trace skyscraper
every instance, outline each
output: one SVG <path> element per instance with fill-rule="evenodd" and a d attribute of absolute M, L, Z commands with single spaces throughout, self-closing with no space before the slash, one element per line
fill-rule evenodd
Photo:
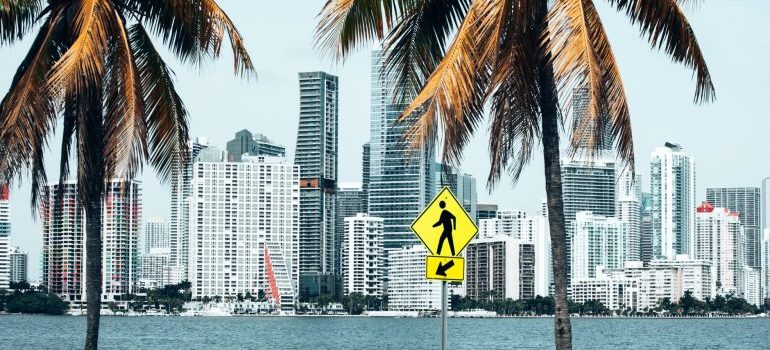
<path fill-rule="evenodd" d="M 695 184 L 696 176 L 694 159 L 690 156 L 677 144 L 666 143 L 664 147 L 659 147 L 651 155 L 651 176 L 653 247 L 653 258 L 673 259 L 678 254 L 691 254 L 693 250 L 693 236 L 695 221 Z"/>
<path fill-rule="evenodd" d="M 149 253 L 155 249 L 170 249 L 170 244 L 168 231 L 168 227 L 164 218 L 160 217 L 150 217 L 145 220 L 143 233 L 141 241 L 141 254 L 145 254 Z"/>
<path fill-rule="evenodd" d="M 642 223 L 641 196 L 641 176 L 634 176 L 629 170 L 625 169 L 620 171 L 620 175 L 618 181 L 618 187 L 616 192 L 617 200 L 616 214 L 618 219 L 626 224 L 626 238 L 627 246 L 626 259 L 630 261 L 641 261 L 641 227 Z"/>
<path fill-rule="evenodd" d="M 652 210 L 652 198 L 651 193 L 644 192 L 646 193 L 642 193 L 641 207 L 640 238 L 640 260 L 646 263 L 650 262 L 653 257 L 653 252 L 652 245 L 653 247 Z"/>
<path fill-rule="evenodd" d="M 84 211 L 77 199 L 77 183 L 73 181 L 63 183 L 61 202 L 57 203 L 57 192 L 60 188 L 59 183 L 46 185 L 42 190 L 40 200 L 41 206 L 40 211 L 43 236 L 43 277 L 42 284 L 65 300 L 78 304 L 85 302 L 85 229 L 86 225 Z M 102 302 L 120 301 L 123 295 L 135 292 L 138 260 L 138 241 L 141 219 L 141 190 L 139 181 L 112 180 L 106 183 L 102 213 L 102 254 L 103 258 L 102 295 Z"/>
<path fill-rule="evenodd" d="M 409 151 L 409 143 L 404 139 L 408 125 L 395 122 L 406 106 L 395 101 L 393 79 L 386 72 L 383 65 L 386 53 L 378 49 L 372 52 L 371 117 L 369 206 L 370 216 L 384 218 L 384 247 L 387 251 L 420 243 L 410 229 L 412 222 L 433 197 L 435 189 L 432 183 L 431 165 L 434 159 L 432 147 L 419 151 Z"/>
<path fill-rule="evenodd" d="M 21 251 L 19 247 L 16 247 L 11 250 L 10 255 L 10 282 L 28 282 L 28 255 L 25 251 Z"/>
<path fill-rule="evenodd" d="M 573 232 L 571 274 L 573 280 L 580 280 L 596 277 L 596 267 L 602 266 L 608 269 L 622 269 L 627 258 L 627 240 L 626 225 L 617 219 L 594 215 L 590 212 L 579 212 L 573 225 Z"/>
<path fill-rule="evenodd" d="M 744 234 L 737 214 L 726 208 L 717 208 L 706 202 L 697 207 L 694 242 L 694 254 L 696 259 L 708 260 L 711 264 L 713 281 L 712 288 L 712 295 L 717 292 L 724 294 L 734 293 L 739 294 L 743 284 L 742 278 L 744 265 Z"/>
<path fill-rule="evenodd" d="M 592 156 L 586 153 L 578 153 L 573 157 L 563 159 L 561 163 L 562 184 L 564 207 L 564 213 L 567 237 L 567 244 L 568 264 L 572 263 L 572 238 L 574 234 L 574 223 L 578 212 L 588 211 L 595 215 L 605 217 L 616 217 L 616 165 L 613 159 L 606 154 L 599 154 Z"/>
<path fill-rule="evenodd" d="M 448 187 L 453 193 L 465 210 L 474 221 L 477 220 L 477 199 L 476 180 L 472 175 L 462 173 L 456 168 L 452 166 L 439 163 L 433 163 L 433 169 L 434 177 L 433 181 L 435 186 L 435 194 L 438 194 L 444 187 Z"/>
<path fill-rule="evenodd" d="M 338 102 L 339 86 L 337 77 L 324 72 L 300 72 L 299 77 L 300 103 L 299 122 L 295 162 L 300 168 L 300 276 L 300 298 L 338 293 L 335 274 L 335 228 L 336 192 L 338 172 Z"/>
<path fill-rule="evenodd" d="M 371 153 L 370 148 L 370 143 L 367 142 L 363 145 L 362 150 L 362 182 L 363 200 L 363 204 L 364 212 L 368 212 L 369 205 L 368 204 L 369 191 L 370 177 L 370 157 Z"/>
<path fill-rule="evenodd" d="M 345 219 L 351 217 L 355 217 L 360 213 L 366 213 L 365 202 L 365 194 L 360 183 L 350 182 L 340 182 L 337 191 L 337 209 L 336 211 L 337 221 L 335 225 L 336 232 L 335 243 L 335 248 L 334 252 L 338 256 L 334 259 L 337 264 L 335 274 L 342 276 L 341 266 L 342 262 L 341 257 L 343 245 L 346 239 L 348 227 L 345 223 Z"/>
<path fill-rule="evenodd" d="M 616 166 L 614 160 L 606 156 L 599 156 L 592 158 L 585 156 L 577 156 L 573 158 L 564 159 L 561 166 L 565 221 L 568 227 L 575 220 L 577 212 L 590 210 L 593 214 L 608 217 L 614 217 L 616 213 Z"/>
<path fill-rule="evenodd" d="M 761 218 L 761 205 L 760 188 L 756 187 L 738 187 L 734 188 L 707 188 L 706 192 L 706 201 L 716 207 L 726 208 L 738 214 L 740 222 L 744 229 L 745 237 L 745 259 L 746 265 L 756 269 L 761 268 L 761 245 L 762 241 Z"/>
<path fill-rule="evenodd" d="M 0 289 L 7 289 L 11 280 L 10 237 L 9 239 L 11 226 L 10 215 L 10 201 L 9 188 L 7 184 L 0 184 Z"/>
<path fill-rule="evenodd" d="M 197 138 L 190 141 L 188 145 L 189 157 L 187 164 L 183 167 L 178 164 L 174 164 L 171 180 L 171 211 L 169 228 L 170 250 L 170 254 L 169 263 L 171 267 L 171 282 L 177 283 L 188 279 L 189 227 L 189 207 L 188 200 L 192 193 L 191 183 L 192 177 L 192 164 L 202 150 L 208 148 L 208 140 L 204 138 Z"/>
<path fill-rule="evenodd" d="M 345 217 L 344 222 L 346 233 L 342 247 L 342 271 L 344 291 L 346 295 L 353 293 L 360 293 L 364 295 L 380 296 L 382 294 L 384 270 L 384 250 L 382 244 L 382 219 L 368 216 L 364 213 L 359 213 L 351 217 Z"/>
<path fill-rule="evenodd" d="M 761 185 L 761 198 L 760 196 L 761 204 L 761 226 L 763 230 L 770 229 L 770 177 L 769 177 L 762 180 Z"/>
<path fill-rule="evenodd" d="M 253 156 L 266 156 L 285 157 L 286 153 L 284 147 L 275 143 L 265 136 L 259 133 L 253 134 L 249 131 L 245 129 L 235 133 L 234 139 L 227 142 L 226 149 L 228 156 L 228 160 L 238 162 L 242 160 L 242 155 L 247 154 Z"/>
<path fill-rule="evenodd" d="M 193 167 L 190 231 L 190 281 L 192 285 L 192 296 L 234 296 L 247 293 L 256 295 L 261 289 L 277 302 L 285 302 L 295 297 L 299 278 L 299 206 L 300 196 L 298 167 L 288 163 L 282 158 L 244 156 L 241 162 L 225 162 L 222 157 L 211 157 L 209 162 L 203 152 Z"/>

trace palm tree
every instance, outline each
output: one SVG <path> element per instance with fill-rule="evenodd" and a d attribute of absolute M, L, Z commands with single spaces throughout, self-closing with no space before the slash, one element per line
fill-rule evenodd
<path fill-rule="evenodd" d="M 529 160 L 538 142 L 542 142 L 555 289 L 555 344 L 558 349 L 571 349 L 571 332 L 567 296 L 567 256 L 560 167 L 560 126 L 563 122 L 558 93 L 568 102 L 573 88 L 588 89 L 588 114 L 571 131 L 573 153 L 582 139 L 588 139 L 588 155 L 593 155 L 600 145 L 607 124 L 620 157 L 633 169 L 633 146 L 629 111 L 617 65 L 593 0 L 328 0 L 320 14 L 317 36 L 319 48 L 343 60 L 354 50 L 373 41 L 381 41 L 387 54 L 384 70 L 393 78 L 397 102 L 410 103 L 398 120 L 412 125 L 407 137 L 415 148 L 421 148 L 443 136 L 442 152 L 445 163 L 458 164 L 469 138 L 481 125 L 487 108 L 491 120 L 489 144 L 491 163 L 488 187 L 492 188 L 507 171 L 515 181 Z M 709 72 L 693 31 L 680 5 L 688 0 L 607 0 L 611 6 L 627 15 L 640 29 L 654 48 L 662 48 L 673 60 L 693 69 L 697 78 L 695 102 L 713 100 L 714 91 Z"/>
<path fill-rule="evenodd" d="M 46 182 L 43 157 L 58 121 L 63 120 L 59 181 L 69 177 L 71 151 L 75 149 L 79 202 L 84 208 L 86 220 L 86 289 L 88 311 L 86 349 L 97 349 L 102 278 L 101 229 L 101 209 L 106 179 L 131 179 L 147 161 L 156 169 L 162 179 L 167 179 L 175 166 L 187 161 L 187 112 L 173 84 L 173 73 L 160 56 L 150 38 L 150 33 L 156 35 L 183 62 L 196 65 L 218 57 L 226 34 L 233 48 L 235 74 L 246 76 L 253 74 L 254 69 L 239 32 L 215 0 L 0 0 L 0 46 L 17 42 L 39 26 L 30 50 L 22 62 L 0 107 L 0 181 L 12 181 L 30 173 L 34 209 L 37 203 L 40 186 Z"/>

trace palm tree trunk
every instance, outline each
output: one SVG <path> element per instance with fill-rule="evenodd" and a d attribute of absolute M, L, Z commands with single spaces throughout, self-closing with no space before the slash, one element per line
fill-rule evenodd
<path fill-rule="evenodd" d="M 87 334 L 85 344 L 85 350 L 94 350 L 98 348 L 98 342 L 102 285 L 102 239 L 101 235 L 102 227 L 102 219 L 101 214 L 102 208 L 101 191 L 97 189 L 89 188 L 87 192 L 88 199 L 86 205 L 85 213 L 86 219 L 86 285 L 87 307 Z M 96 187 L 95 184 L 85 187 Z"/>
<path fill-rule="evenodd" d="M 568 350 L 572 348 L 571 326 L 567 293 L 567 263 L 566 232 L 562 191 L 560 156 L 558 98 L 550 52 L 547 43 L 542 43 L 540 47 L 538 58 L 539 71 L 540 101 L 542 116 L 542 135 L 544 162 L 545 182 L 548 210 L 548 216 L 552 250 L 553 273 L 555 286 L 554 307 L 554 324 L 555 346 L 557 350 Z M 547 16 L 547 1 L 541 1 L 538 16 L 539 27 L 544 30 L 548 29 Z"/>

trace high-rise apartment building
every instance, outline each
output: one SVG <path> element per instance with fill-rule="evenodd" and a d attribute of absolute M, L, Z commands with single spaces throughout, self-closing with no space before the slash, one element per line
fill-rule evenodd
<path fill-rule="evenodd" d="M 738 294 L 743 282 L 742 278 L 744 265 L 744 234 L 737 214 L 726 208 L 716 208 L 709 203 L 703 203 L 697 209 L 695 225 L 694 250 L 694 258 L 706 260 L 711 263 L 713 281 L 712 288 L 712 296 L 716 293 L 725 294 L 734 293 Z"/>
<path fill-rule="evenodd" d="M 761 243 L 762 239 L 761 218 L 761 189 L 757 187 L 735 187 L 733 188 L 707 188 L 706 193 L 706 201 L 716 207 L 729 209 L 730 211 L 738 214 L 740 223 L 743 227 L 745 236 L 745 264 L 758 270 L 761 266 Z"/>
<path fill-rule="evenodd" d="M 441 310 L 441 299 L 442 285 L 438 282 L 427 280 L 425 276 L 425 262 L 428 252 L 422 244 L 387 251 L 388 270 L 388 309 L 392 311 L 416 311 Z"/>
<path fill-rule="evenodd" d="M 234 139 L 227 142 L 226 148 L 228 160 L 235 162 L 240 162 L 244 154 L 252 156 L 261 156 L 286 157 L 285 147 L 277 144 L 262 134 L 253 134 L 249 131 L 245 129 L 235 133 Z"/>
<path fill-rule="evenodd" d="M 335 227 L 336 231 L 334 252 L 336 256 L 334 260 L 336 263 L 335 270 L 335 274 L 340 276 L 344 275 L 341 270 L 342 264 L 342 248 L 346 238 L 348 227 L 345 223 L 345 218 L 354 217 L 360 213 L 367 213 L 365 205 L 365 199 L 366 195 L 362 187 L 361 183 L 351 182 L 340 182 L 337 189 L 337 198 L 336 202 L 337 206 L 336 213 L 336 222 Z"/>
<path fill-rule="evenodd" d="M 535 245 L 506 236 L 500 235 L 495 237 L 475 239 L 469 243 L 465 253 L 466 263 L 466 277 L 465 284 L 467 297 L 478 300 L 494 300 L 506 298 L 517 299 L 531 299 L 535 297 Z"/>
<path fill-rule="evenodd" d="M 334 259 L 337 255 L 335 251 L 336 192 L 338 172 L 338 123 L 339 109 L 338 102 L 339 86 L 337 77 L 324 72 L 300 72 L 299 77 L 300 105 L 299 122 L 295 162 L 300 168 L 300 189 L 300 298 L 304 299 L 325 294 L 338 294 L 337 278 L 334 274 L 336 263 Z"/>
<path fill-rule="evenodd" d="M 141 246 L 141 254 L 147 254 L 156 249 L 163 249 L 170 250 L 170 243 L 167 224 L 165 218 L 157 217 L 150 217 L 145 220 L 143 234 L 140 240 Z"/>
<path fill-rule="evenodd" d="M 761 283 L 760 270 L 752 268 L 748 266 L 744 266 L 742 274 L 742 284 L 739 289 L 740 291 L 740 296 L 745 299 L 750 304 L 757 306 L 763 305 L 763 301 L 761 295 Z"/>
<path fill-rule="evenodd" d="M 616 219 L 600 216 L 585 211 L 577 213 L 576 220 L 572 223 L 573 227 L 571 275 L 573 279 L 584 279 L 596 277 L 596 270 L 599 265 L 609 269 L 622 269 L 627 258 L 627 224 Z"/>
<path fill-rule="evenodd" d="M 169 263 L 171 267 L 171 283 L 177 283 L 188 279 L 189 229 L 190 216 L 188 200 L 192 194 L 192 189 L 191 185 L 192 177 L 192 165 L 202 150 L 209 148 L 208 140 L 204 138 L 197 138 L 188 142 L 188 160 L 185 165 L 175 164 L 171 175 L 171 209 L 169 227 L 170 251 Z"/>
<path fill-rule="evenodd" d="M 281 158 L 244 156 L 241 162 L 226 162 L 222 156 L 206 157 L 202 153 L 193 167 L 192 186 L 192 196 L 190 200 L 190 279 L 193 297 L 214 296 L 226 297 L 249 293 L 256 296 L 261 289 L 275 301 L 284 304 L 294 300 L 298 286 L 299 244 L 299 209 L 300 203 L 299 168 Z"/>
<path fill-rule="evenodd" d="M 359 213 L 344 219 L 344 224 L 347 229 L 342 248 L 342 277 L 344 294 L 359 293 L 363 295 L 381 296 L 383 289 L 384 264 L 383 233 L 383 219 L 371 217 L 364 213 Z"/>
<path fill-rule="evenodd" d="M 169 277 L 169 256 L 167 248 L 155 248 L 150 251 L 140 255 L 138 261 L 138 266 L 137 283 L 139 288 L 145 288 L 149 289 L 160 288 L 167 284 L 171 284 L 168 279 Z"/>
<path fill-rule="evenodd" d="M 462 173 L 453 166 L 439 163 L 433 163 L 433 169 L 434 177 L 433 182 L 435 186 L 435 194 L 438 194 L 444 187 L 448 187 L 452 192 L 468 214 L 475 222 L 477 219 L 477 200 L 476 179 L 471 175 Z"/>
<path fill-rule="evenodd" d="M 651 193 L 642 193 L 640 210 L 641 214 L 640 225 L 640 260 L 646 263 L 651 261 L 653 257 L 653 230 L 652 226 L 653 222 L 652 215 L 652 198 Z"/>
<path fill-rule="evenodd" d="M 763 235 L 763 243 L 762 247 L 763 251 L 762 258 L 761 279 L 762 287 L 761 285 L 763 298 L 770 298 L 770 229 L 765 229 Z"/>
<path fill-rule="evenodd" d="M 62 184 L 49 184 L 42 189 L 40 200 L 41 205 L 40 212 L 43 235 L 42 282 L 52 292 L 57 294 L 67 301 L 78 303 L 85 302 L 85 263 L 87 259 L 85 249 L 85 231 L 86 223 L 84 211 L 77 200 L 77 182 L 69 181 Z M 122 296 L 133 293 L 137 282 L 138 250 L 138 239 L 141 223 L 141 190 L 139 181 L 112 180 L 106 183 L 102 213 L 102 259 L 102 302 L 120 301 Z M 61 202 L 57 202 L 59 189 L 62 193 Z"/>
<path fill-rule="evenodd" d="M 387 74 L 384 67 L 385 52 L 376 49 L 372 54 L 371 115 L 369 204 L 369 214 L 375 217 L 383 218 L 384 232 L 384 246 L 387 251 L 420 243 L 410 229 L 413 220 L 429 202 L 435 194 L 432 178 L 433 151 L 432 147 L 419 151 L 409 151 L 409 145 L 405 137 L 409 126 L 404 123 L 396 123 L 396 120 L 407 106 L 394 99 L 394 83 L 392 77 Z"/>
<path fill-rule="evenodd" d="M 370 143 L 367 142 L 363 145 L 362 150 L 362 179 L 363 203 L 364 212 L 368 212 L 369 205 L 368 204 L 369 192 L 370 176 L 370 172 L 371 160 L 370 162 L 371 150 Z"/>
<path fill-rule="evenodd" d="M 642 217 L 641 202 L 642 198 L 641 185 L 641 177 L 638 175 L 634 176 L 629 169 L 621 169 L 619 172 L 618 186 L 616 192 L 616 215 L 618 219 L 626 224 L 627 243 L 626 260 L 631 261 L 641 261 L 641 235 Z"/>
<path fill-rule="evenodd" d="M 19 247 L 16 247 L 11 250 L 10 255 L 10 282 L 28 282 L 28 255 L 25 251 L 21 251 Z"/>
<path fill-rule="evenodd" d="M 653 257 L 657 259 L 662 258 L 671 258 L 680 254 L 691 254 L 693 250 L 693 235 L 695 223 L 695 175 L 695 161 L 678 144 L 666 143 L 664 147 L 659 147 L 651 155 L 651 172 L 650 176 L 652 201 Z"/>
<path fill-rule="evenodd" d="M 10 238 L 10 231 L 11 227 L 10 214 L 10 201 L 9 188 L 7 184 L 0 184 L 0 289 L 7 289 L 11 280 Z"/>
<path fill-rule="evenodd" d="M 761 203 L 760 207 L 761 225 L 762 230 L 766 230 L 770 229 L 770 177 L 764 178 L 761 183 L 761 195 L 760 199 Z"/>

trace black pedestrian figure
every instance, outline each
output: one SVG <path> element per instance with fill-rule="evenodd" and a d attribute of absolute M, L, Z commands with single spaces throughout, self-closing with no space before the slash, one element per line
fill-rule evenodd
<path fill-rule="evenodd" d="M 448 211 L 449 210 L 444 209 L 446 205 L 444 201 L 440 201 L 439 204 L 440 208 L 443 209 L 440 215 L 439 219 L 432 227 L 437 227 L 442 224 L 443 230 L 441 235 L 439 239 L 437 250 L 437 254 L 440 256 L 444 240 L 448 241 L 449 246 L 452 256 L 456 255 L 455 254 L 455 250 L 453 242 L 452 232 L 456 229 L 456 219 L 454 215 Z"/>

